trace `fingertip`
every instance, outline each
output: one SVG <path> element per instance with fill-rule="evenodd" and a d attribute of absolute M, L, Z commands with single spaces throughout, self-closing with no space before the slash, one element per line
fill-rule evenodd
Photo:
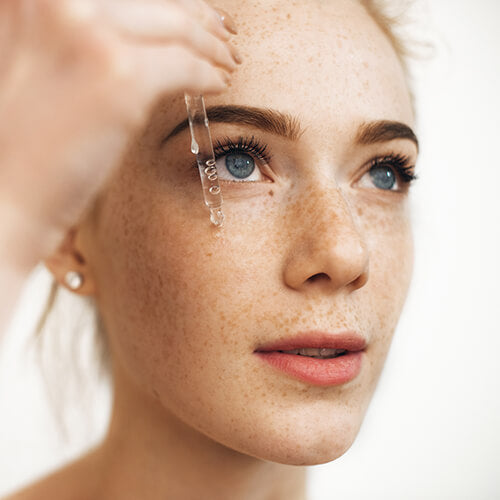
<path fill-rule="evenodd" d="M 233 34 L 237 34 L 238 33 L 234 19 L 224 10 L 218 7 L 215 8 L 215 9 L 219 15 L 221 21 L 226 30 Z"/>
<path fill-rule="evenodd" d="M 227 86 L 229 85 L 231 81 L 231 77 L 229 73 L 223 70 L 221 70 L 220 69 L 219 74 L 225 86 Z"/>
<path fill-rule="evenodd" d="M 228 89 L 231 79 L 229 74 L 223 70 L 217 70 L 217 77 L 215 81 L 214 80 L 214 85 L 209 87 L 210 88 L 205 89 L 204 93 L 210 95 L 221 94 L 219 93 L 223 92 Z"/>

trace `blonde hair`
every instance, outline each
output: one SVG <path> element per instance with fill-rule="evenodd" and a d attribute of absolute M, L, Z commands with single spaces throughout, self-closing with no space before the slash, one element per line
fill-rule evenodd
<path fill-rule="evenodd" d="M 45 303 L 34 329 L 34 335 L 30 338 L 28 347 L 32 349 L 38 362 L 48 403 L 59 432 L 59 438 L 69 444 L 74 437 L 71 430 L 76 420 L 80 420 L 79 425 L 86 428 L 86 435 L 94 435 L 96 423 L 93 413 L 92 403 L 94 403 L 97 388 L 102 387 L 109 389 L 111 380 L 110 366 L 111 360 L 104 324 L 94 297 L 76 295 L 60 285 L 49 270 L 44 266 L 40 266 L 44 280 L 48 281 Z"/>
<path fill-rule="evenodd" d="M 409 42 L 398 35 L 398 31 L 402 28 L 408 20 L 405 15 L 410 8 L 411 2 L 390 2 L 386 0 L 358 0 L 370 15 L 381 30 L 390 41 L 406 74 L 409 74 L 408 60 L 412 53 Z"/>

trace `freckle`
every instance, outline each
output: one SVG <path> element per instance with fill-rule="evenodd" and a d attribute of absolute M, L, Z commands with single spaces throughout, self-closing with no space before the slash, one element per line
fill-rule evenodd
<path fill-rule="evenodd" d="M 271 190 L 267 193 L 271 196 L 274 196 L 274 194 L 273 190 Z"/>
<path fill-rule="evenodd" d="M 287 15 L 287 19 L 290 19 L 291 16 L 289 12 Z"/>
<path fill-rule="evenodd" d="M 207 253 L 206 255 L 207 257 L 211 257 L 212 255 L 212 253 Z"/>
<path fill-rule="evenodd" d="M 363 214 L 363 209 L 359 207 L 357 209 L 357 214 L 360 216 L 364 215 Z"/>

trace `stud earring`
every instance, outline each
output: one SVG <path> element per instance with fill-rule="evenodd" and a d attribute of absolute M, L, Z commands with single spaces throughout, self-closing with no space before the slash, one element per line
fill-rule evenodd
<path fill-rule="evenodd" d="M 65 282 L 72 290 L 76 290 L 82 286 L 83 282 L 83 276 L 81 273 L 74 271 L 68 271 L 65 276 Z"/>

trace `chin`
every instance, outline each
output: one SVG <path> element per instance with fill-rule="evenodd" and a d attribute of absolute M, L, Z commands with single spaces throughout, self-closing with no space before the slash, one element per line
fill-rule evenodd
<path fill-rule="evenodd" d="M 262 460 L 270 461 L 286 465 L 305 466 L 311 466 L 323 464 L 331 462 L 339 458 L 348 451 L 355 439 L 349 440 L 343 438 L 338 441 L 332 442 L 333 441 L 324 442 L 319 445 L 313 445 L 305 443 L 296 446 L 282 445 L 279 449 L 267 450 L 254 450 L 253 456 Z M 256 451 L 260 451 L 260 453 L 255 453 Z"/>
<path fill-rule="evenodd" d="M 262 432 L 263 437 L 246 443 L 242 442 L 233 449 L 262 460 L 270 461 L 287 465 L 310 466 L 324 464 L 335 460 L 347 452 L 354 442 L 359 430 L 359 425 L 355 422 L 351 422 L 331 428 L 325 429 L 318 425 L 315 432 L 307 432 L 306 426 L 299 431 L 290 432 L 290 427 L 286 426 L 278 432 Z M 312 426 L 308 425 L 310 431 Z"/>

